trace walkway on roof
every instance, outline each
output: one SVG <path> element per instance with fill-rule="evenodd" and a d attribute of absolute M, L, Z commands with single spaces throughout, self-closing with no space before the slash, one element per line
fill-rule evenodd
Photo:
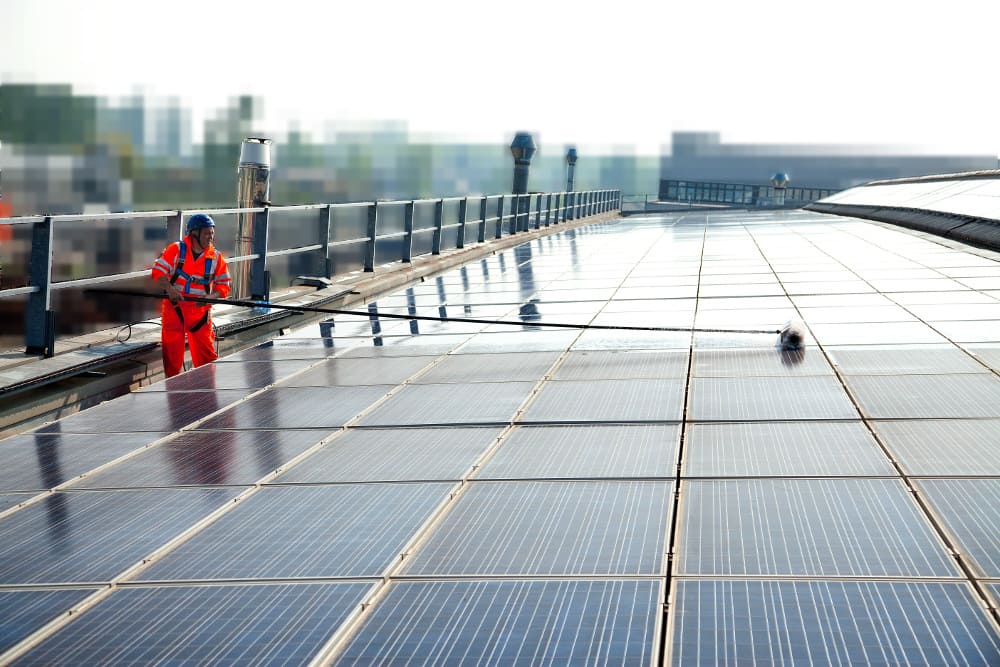
<path fill-rule="evenodd" d="M 1000 254 L 876 222 L 797 211 L 639 215 L 560 232 L 466 264 L 378 299 L 385 312 L 505 321 L 497 324 L 336 317 L 0 443 L 0 655 L 0 663 L 66 665 L 168 660 L 305 663 L 315 657 L 338 664 L 405 662 L 537 664 L 657 664 L 790 662 L 991 665 L 1000 661 L 1000 448 Z M 544 322 L 677 328 L 775 329 L 794 316 L 802 319 L 810 335 L 804 352 L 781 351 L 773 334 L 544 328 Z"/>

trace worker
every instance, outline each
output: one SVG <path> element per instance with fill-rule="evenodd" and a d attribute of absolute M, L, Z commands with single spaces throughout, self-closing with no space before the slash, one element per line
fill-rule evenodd
<path fill-rule="evenodd" d="M 189 300 L 189 296 L 224 299 L 230 294 L 230 276 L 226 261 L 213 244 L 215 233 L 215 223 L 211 216 L 198 212 L 187 220 L 187 235 L 180 241 L 168 245 L 153 264 L 151 278 L 165 294 L 161 309 L 162 332 L 161 347 L 165 376 L 171 377 L 180 373 L 184 367 L 185 337 L 190 350 L 193 367 L 198 367 L 217 359 L 215 335 L 211 317 L 211 304 Z"/>

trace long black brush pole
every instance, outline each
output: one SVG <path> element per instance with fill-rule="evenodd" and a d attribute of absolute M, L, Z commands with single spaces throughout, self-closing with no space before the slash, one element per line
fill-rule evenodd
<path fill-rule="evenodd" d="M 380 311 L 360 311 L 328 308 L 300 305 L 284 305 L 261 301 L 184 296 L 184 300 L 209 304 L 232 305 L 253 308 L 268 308 L 281 309 L 300 313 L 307 312 L 360 316 L 372 319 L 379 318 L 388 318 L 444 322 L 454 322 L 519 326 L 530 326 L 592 330 L 661 331 L 713 333 L 768 334 L 782 334 L 782 329 L 761 330 L 757 329 L 726 329 L 679 327 L 630 326 L 559 323 L 553 322 L 527 322 L 520 320 L 498 320 L 467 318 L 422 316 L 406 314 L 387 313 Z M 165 294 L 135 290 L 110 289 L 86 289 L 85 293 L 156 299 L 165 299 Z"/>

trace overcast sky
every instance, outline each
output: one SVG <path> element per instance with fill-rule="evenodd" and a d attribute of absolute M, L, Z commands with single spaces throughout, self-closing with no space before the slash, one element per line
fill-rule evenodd
<path fill-rule="evenodd" d="M 328 123 L 404 121 L 411 134 L 447 141 L 509 141 L 516 130 L 531 131 L 540 147 L 630 147 L 653 155 L 678 130 L 718 131 L 726 142 L 844 145 L 888 145 L 935 153 L 1000 154 L 1000 29 L 990 2 L 959 0 L 929 3 L 891 0 L 800 2 L 619 0 L 603 3 L 509 0 L 500 3 L 442 0 L 261 1 L 175 0 L 162 3 L 122 0 L 3 0 L 0 12 L 0 82 L 72 83 L 76 92 L 112 96 L 139 93 L 155 98 L 176 97 L 199 117 L 242 93 L 262 97 L 266 119 L 261 130 L 281 133 L 294 121 L 312 132 Z"/>

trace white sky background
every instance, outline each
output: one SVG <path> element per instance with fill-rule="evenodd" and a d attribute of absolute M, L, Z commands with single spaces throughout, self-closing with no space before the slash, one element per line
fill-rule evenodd
<path fill-rule="evenodd" d="M 891 0 L 769 3 L 735 0 L 577 2 L 509 0 L 497 3 L 451 0 L 260 1 L 178 0 L 156 4 L 139 0 L 1 0 L 0 5 L 0 82 L 71 83 L 77 93 L 117 96 L 139 93 L 154 99 L 174 96 L 201 118 L 241 93 L 262 97 L 265 120 L 260 129 L 279 137 L 295 120 L 318 140 L 326 123 L 404 121 L 411 135 L 443 141 L 508 142 L 518 129 L 532 132 L 541 151 L 552 145 L 623 149 L 656 155 L 676 130 L 718 131 L 725 142 L 907 147 L 927 153 L 1000 154 L 1000 31 L 992 4 L 981 0 L 926 3 Z"/>

